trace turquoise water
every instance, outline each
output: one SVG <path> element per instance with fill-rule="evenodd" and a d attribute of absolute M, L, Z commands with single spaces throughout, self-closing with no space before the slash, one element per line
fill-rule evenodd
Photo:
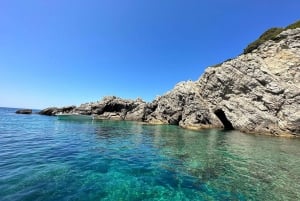
<path fill-rule="evenodd" d="M 206 200 L 300 200 L 300 140 L 271 137 L 247 135 L 236 131 L 226 132 L 215 130 L 207 130 L 202 132 L 188 131 L 172 126 L 152 126 L 131 122 L 105 121 L 64 121 L 51 117 L 35 115 L 14 115 L 15 109 L 0 108 L 0 201 L 25 200 L 99 200 L 110 201 L 169 200 L 173 201 Z"/>

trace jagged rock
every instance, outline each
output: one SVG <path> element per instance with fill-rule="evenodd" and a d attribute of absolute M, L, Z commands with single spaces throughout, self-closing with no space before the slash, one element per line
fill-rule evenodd
<path fill-rule="evenodd" d="M 55 107 L 48 107 L 50 108 L 46 108 L 40 111 L 39 114 L 44 115 L 52 116 L 56 114 L 59 108 Z"/>
<path fill-rule="evenodd" d="M 147 109 L 149 109 L 147 103 L 140 99 L 137 99 L 133 104 L 131 110 L 128 110 L 125 117 L 125 120 L 138 121 L 144 121 L 145 117 L 147 113 Z"/>
<path fill-rule="evenodd" d="M 48 108 L 40 112 L 40 114 L 53 115 L 60 113 L 75 113 L 93 115 L 101 119 L 132 120 L 158 124 L 172 124 L 191 129 L 215 128 L 236 129 L 246 132 L 260 133 L 278 135 L 300 135 L 300 28 L 284 31 L 274 40 L 270 40 L 262 44 L 250 53 L 244 54 L 214 67 L 208 67 L 200 79 L 194 82 L 190 81 L 178 83 L 173 89 L 164 95 L 157 98 L 152 103 L 147 103 L 139 99 L 135 100 L 129 100 L 118 98 L 114 96 L 106 97 L 102 100 L 94 103 L 83 104 L 78 107 L 60 108 Z"/>
<path fill-rule="evenodd" d="M 176 85 L 174 89 L 163 96 L 156 100 L 158 106 L 153 113 L 148 116 L 147 121 L 157 123 L 178 124 L 185 128 L 199 129 L 210 127 L 217 127 L 232 128 L 247 132 L 264 133 L 278 135 L 300 135 L 300 49 L 300 28 L 292 30 L 283 31 L 278 37 L 283 40 L 268 41 L 259 46 L 258 49 L 248 54 L 241 55 L 234 59 L 229 60 L 216 67 L 208 67 L 200 79 L 194 82 L 183 82 Z"/>
<path fill-rule="evenodd" d="M 176 85 L 173 90 L 169 91 L 164 95 L 157 98 L 156 102 L 157 106 L 154 111 L 154 112 L 147 116 L 146 122 L 158 124 L 170 124 L 179 125 L 186 128 L 206 128 L 207 122 L 213 122 L 218 123 L 218 121 L 216 117 L 209 115 L 202 115 L 205 113 L 209 114 L 209 112 L 204 112 L 210 110 L 198 99 L 202 99 L 195 83 L 191 81 L 186 82 L 181 82 Z M 203 114 L 200 114 L 202 110 Z M 219 122 L 220 127 L 222 125 Z"/>
<path fill-rule="evenodd" d="M 19 109 L 21 110 L 17 110 L 16 113 L 17 114 L 32 114 L 32 110 L 30 109 Z"/>
<path fill-rule="evenodd" d="M 93 115 L 97 119 L 106 119 L 121 120 L 144 121 L 146 115 L 152 112 L 153 104 L 148 104 L 144 101 L 140 99 L 133 100 L 129 100 L 123 99 L 113 96 L 107 96 L 109 97 L 104 97 L 101 101 L 82 104 L 77 107 L 73 106 L 61 108 L 51 107 L 53 108 L 47 108 L 39 112 L 39 114 L 48 115 L 52 116 L 53 115 L 61 114 L 62 113 L 66 114 L 68 113 L 72 114 Z"/>
<path fill-rule="evenodd" d="M 300 48 L 299 44 L 300 32 L 300 28 L 293 30 L 288 30 L 281 33 L 279 37 L 284 35 L 284 39 L 278 42 L 274 41 L 268 41 L 260 46 L 255 52 L 243 55 L 224 63 L 218 67 L 212 67 L 208 68 L 201 78 L 196 82 L 203 98 L 213 110 L 222 109 L 234 128 L 245 132 L 268 133 L 277 135 L 294 134 L 299 134 L 300 128 L 300 115 L 299 111 L 300 103 Z"/>
<path fill-rule="evenodd" d="M 44 115 L 53 116 L 60 113 L 71 113 L 69 112 L 73 111 L 74 108 L 76 108 L 76 106 L 69 106 L 60 108 L 55 107 L 51 107 L 44 109 L 39 112 L 39 114 Z"/>
<path fill-rule="evenodd" d="M 109 96 L 111 97 L 106 97 L 102 100 L 93 106 L 93 114 L 97 115 L 97 118 L 126 120 L 143 121 L 145 116 L 147 107 L 147 103 L 140 99 L 134 100 L 128 100 L 119 98 L 114 96 Z"/>

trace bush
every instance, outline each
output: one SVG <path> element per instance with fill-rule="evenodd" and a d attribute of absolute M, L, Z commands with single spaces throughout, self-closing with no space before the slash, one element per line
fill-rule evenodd
<path fill-rule="evenodd" d="M 290 25 L 285 28 L 271 28 L 269 29 L 265 32 L 256 40 L 248 45 L 244 50 L 243 54 L 249 53 L 256 49 L 263 43 L 269 40 L 277 41 L 276 37 L 283 31 L 288 29 L 292 29 L 299 28 L 300 26 L 300 20 Z M 280 40 L 283 38 L 279 39 Z"/>
<path fill-rule="evenodd" d="M 271 28 L 265 32 L 256 40 L 248 45 L 244 50 L 244 54 L 249 53 L 256 49 L 263 43 L 269 40 L 274 40 L 277 35 L 281 33 L 284 29 L 282 28 Z"/>
<path fill-rule="evenodd" d="M 286 27 L 286 29 L 293 29 L 300 28 L 300 20 Z"/>

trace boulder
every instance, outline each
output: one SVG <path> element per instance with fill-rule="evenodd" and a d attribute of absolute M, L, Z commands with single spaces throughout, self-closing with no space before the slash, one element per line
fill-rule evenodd
<path fill-rule="evenodd" d="M 70 113 L 77 107 L 75 106 L 68 106 L 60 108 L 55 107 L 51 107 L 41 110 L 38 114 L 50 116 L 53 116 L 60 113 Z"/>
<path fill-rule="evenodd" d="M 32 114 L 32 110 L 30 109 L 19 109 L 21 110 L 17 110 L 16 113 L 17 114 Z"/>

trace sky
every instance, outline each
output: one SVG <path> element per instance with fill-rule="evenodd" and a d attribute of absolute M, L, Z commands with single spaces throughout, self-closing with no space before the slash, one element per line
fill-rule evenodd
<path fill-rule="evenodd" d="M 267 29 L 273 27 L 284 27 L 300 19 L 300 0 L 253 0 L 249 1 L 231 0 L 97 0 L 0 0 L 0 106 L 5 107 L 31 108 L 40 109 L 52 106 L 78 105 L 86 102 L 97 101 L 108 95 L 114 95 L 124 98 L 135 99 L 139 97 L 145 100 L 150 101 L 170 90 L 180 81 L 197 80 L 208 66 L 216 64 L 239 55 L 248 44 L 259 37 Z"/>

